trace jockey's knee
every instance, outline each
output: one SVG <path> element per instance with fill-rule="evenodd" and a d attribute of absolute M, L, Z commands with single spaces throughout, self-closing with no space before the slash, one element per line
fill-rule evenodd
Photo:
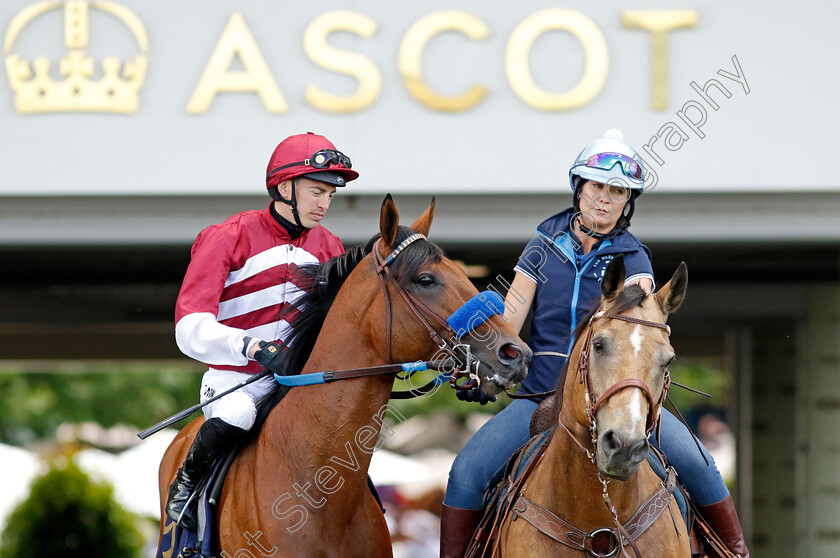
<path fill-rule="evenodd" d="M 255 422 L 257 413 L 255 403 L 247 394 L 234 392 L 207 406 L 205 413 L 206 418 L 218 418 L 230 425 L 247 431 L 251 429 Z"/>

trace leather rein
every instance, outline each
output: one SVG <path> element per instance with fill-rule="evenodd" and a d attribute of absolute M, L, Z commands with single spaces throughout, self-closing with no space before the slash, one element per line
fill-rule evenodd
<path fill-rule="evenodd" d="M 393 362 L 392 341 L 392 327 L 393 317 L 391 296 L 387 282 L 391 282 L 403 298 L 414 315 L 427 330 L 430 338 L 451 360 L 444 361 L 452 365 L 450 384 L 454 389 L 468 389 L 477 385 L 479 361 L 472 356 L 469 345 L 451 342 L 459 337 L 457 332 L 442 318 L 413 296 L 394 278 L 390 271 L 389 266 L 403 250 L 415 241 L 427 239 L 423 234 L 415 233 L 400 243 L 387 257 L 383 258 L 380 251 L 381 238 L 375 243 L 372 251 L 377 274 L 380 280 L 385 302 L 386 324 L 386 349 L 388 361 Z M 419 395 L 437 384 L 434 380 L 427 385 L 409 392 Z M 458 386 L 457 379 L 468 375 L 477 382 Z M 424 317 L 427 316 L 441 328 L 443 335 Z M 398 397 L 402 392 L 392 393 L 392 397 Z"/>
<path fill-rule="evenodd" d="M 419 321 L 426 327 L 430 337 L 447 356 L 443 359 L 397 364 L 390 364 L 361 368 L 320 372 L 287 376 L 275 374 L 275 380 L 282 385 L 293 387 L 331 382 L 341 380 L 375 375 L 394 374 L 401 380 L 408 380 L 415 372 L 432 369 L 442 373 L 423 386 L 405 391 L 391 391 L 390 399 L 407 399 L 424 395 L 435 389 L 449 376 L 449 382 L 455 389 L 467 389 L 477 384 L 479 361 L 472 356 L 469 345 L 456 343 L 462 334 L 471 330 L 471 326 L 457 332 L 451 325 L 401 287 L 391 274 L 388 267 L 407 246 L 418 240 L 425 240 L 425 236 L 416 232 L 399 244 L 387 257 L 383 258 L 379 250 L 380 240 L 375 243 L 373 250 L 374 265 L 381 284 L 385 302 L 386 324 L 386 348 L 388 360 L 393 362 L 392 339 L 392 303 L 388 282 L 392 282 Z M 480 293 L 471 300 L 463 304 L 449 319 L 465 311 L 469 312 L 476 298 L 482 299 L 489 293 Z M 456 380 L 467 375 L 477 382 L 465 387 L 457 385 Z M 424 314 L 437 323 L 444 335 L 429 323 Z M 490 314 L 502 312 L 497 308 L 491 310 Z M 482 313 L 487 308 L 482 306 Z M 401 371 L 406 375 L 400 376 Z"/>
<path fill-rule="evenodd" d="M 668 466 L 668 475 L 658 491 L 645 501 L 629 521 L 623 524 L 619 520 L 617 511 L 610 500 L 607 488 L 609 481 L 598 472 L 598 479 L 602 486 L 602 496 L 605 505 L 613 519 L 616 528 L 600 528 L 586 533 L 557 517 L 548 510 L 522 497 L 522 501 L 518 504 L 522 509 L 515 509 L 521 516 L 543 533 L 557 541 L 585 552 L 588 556 L 599 557 L 615 556 L 626 544 L 631 547 L 638 558 L 641 554 L 634 541 L 655 521 L 668 505 L 672 496 L 675 482 L 673 469 Z M 598 437 L 595 413 L 610 397 L 625 389 L 640 389 L 649 403 L 649 411 L 646 424 L 646 437 L 650 437 L 660 424 L 661 409 L 670 387 L 670 372 L 666 369 L 663 388 L 658 400 L 654 401 L 650 388 L 643 381 L 636 379 L 625 379 L 614 384 L 598 396 L 591 387 L 590 358 L 595 321 L 602 318 L 613 319 L 664 330 L 670 336 L 671 329 L 667 324 L 639 319 L 599 310 L 591 317 L 587 326 L 587 333 L 579 358 L 578 369 L 579 381 L 584 385 L 592 446 L 592 452 L 583 445 L 562 421 L 558 423 L 579 449 L 595 464 Z M 612 549 L 604 553 L 591 547 L 600 538 L 602 544 L 612 542 Z M 551 528 L 558 525 L 565 526 L 565 530 Z M 536 521 L 540 518 L 550 517 L 550 521 Z"/>
<path fill-rule="evenodd" d="M 646 425 L 646 433 L 648 437 L 658 428 L 662 407 L 667 397 L 671 382 L 670 371 L 666 369 L 663 388 L 658 400 L 654 401 L 651 390 L 643 381 L 636 379 L 625 379 L 614 384 L 598 397 L 592 388 L 589 356 L 592 348 L 593 326 L 595 320 L 602 318 L 614 319 L 664 330 L 669 336 L 671 331 L 670 326 L 664 323 L 654 322 L 602 311 L 598 311 L 591 317 L 587 326 L 587 334 L 580 355 L 578 365 L 578 373 L 579 381 L 584 384 L 587 407 L 587 416 L 590 422 L 590 432 L 592 436 L 593 451 L 597 444 L 597 425 L 595 417 L 598 409 L 612 396 L 625 389 L 636 388 L 642 391 L 649 404 L 649 410 Z M 573 440 L 587 455 L 594 464 L 594 454 L 590 452 L 582 445 L 565 425 L 561 423 L 562 427 Z"/>

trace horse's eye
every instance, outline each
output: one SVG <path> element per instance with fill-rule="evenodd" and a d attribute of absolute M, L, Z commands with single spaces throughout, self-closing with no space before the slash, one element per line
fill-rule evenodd
<path fill-rule="evenodd" d="M 663 369 L 668 369 L 669 366 L 673 363 L 675 359 L 675 355 L 672 355 L 663 365 Z"/>
<path fill-rule="evenodd" d="M 418 285 L 422 287 L 428 287 L 436 283 L 435 279 L 433 275 L 426 273 L 428 274 L 423 274 L 417 277 L 414 282 Z"/>
<path fill-rule="evenodd" d="M 592 347 L 595 352 L 600 353 L 604 350 L 604 345 L 602 341 L 598 340 L 594 340 L 592 344 Z"/>

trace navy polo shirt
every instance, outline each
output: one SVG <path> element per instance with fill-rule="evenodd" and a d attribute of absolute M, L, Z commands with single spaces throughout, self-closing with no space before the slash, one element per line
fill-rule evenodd
<path fill-rule="evenodd" d="M 624 254 L 627 281 L 645 278 L 653 279 L 650 250 L 633 235 L 625 230 L 610 239 L 597 242 L 588 254 L 584 255 L 579 240 L 570 230 L 570 221 L 576 210 L 570 208 L 545 220 L 537 228 L 538 236 L 528 243 L 514 269 L 536 283 L 529 345 L 534 353 L 549 352 L 568 354 L 574 341 L 572 336 L 578 320 L 582 319 L 599 303 L 601 294 L 601 281 L 609 263 L 617 254 Z M 565 363 L 563 357 L 534 355 L 526 378 L 521 385 L 521 393 L 539 393 L 555 389 L 559 372 Z"/>

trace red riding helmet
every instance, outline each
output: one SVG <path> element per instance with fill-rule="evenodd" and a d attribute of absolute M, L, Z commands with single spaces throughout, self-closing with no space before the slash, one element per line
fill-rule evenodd
<path fill-rule="evenodd" d="M 293 135 L 282 141 L 274 150 L 268 164 L 266 178 L 266 185 L 268 189 L 276 187 L 282 182 L 297 177 L 305 175 L 309 178 L 337 186 L 343 186 L 348 182 L 358 178 L 359 173 L 351 169 L 352 164 L 349 157 L 338 151 L 326 137 L 309 132 L 305 134 Z"/>

